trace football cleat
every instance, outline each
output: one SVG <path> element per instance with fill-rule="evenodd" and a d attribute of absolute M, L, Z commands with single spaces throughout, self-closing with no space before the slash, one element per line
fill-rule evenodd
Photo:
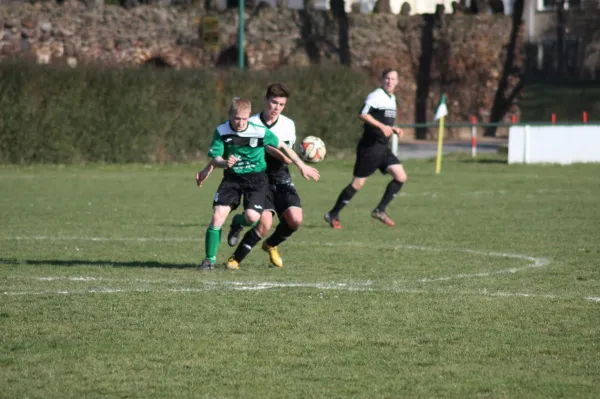
<path fill-rule="evenodd" d="M 324 219 L 332 228 L 337 229 L 341 229 L 342 227 L 340 223 L 339 218 L 336 216 L 331 215 L 331 214 L 332 213 L 328 212 L 324 215 Z"/>
<path fill-rule="evenodd" d="M 232 247 L 236 246 L 239 240 L 239 236 L 243 229 L 243 226 L 237 224 L 232 221 L 228 235 L 227 239 L 228 241 L 228 245 Z"/>
<path fill-rule="evenodd" d="M 283 262 L 278 250 L 277 246 L 269 246 L 265 240 L 262 245 L 262 249 L 269 254 L 270 260 L 273 265 L 278 268 L 282 268 L 283 266 Z"/>
<path fill-rule="evenodd" d="M 380 211 L 376 209 L 372 211 L 371 216 L 374 218 L 391 227 L 395 226 L 395 225 L 394 221 L 390 219 L 388 215 L 384 212 Z"/>
<path fill-rule="evenodd" d="M 212 262 L 207 258 L 205 258 L 197 268 L 197 270 L 204 271 L 208 271 L 214 269 L 215 264 Z"/>
<path fill-rule="evenodd" d="M 239 263 L 233 256 L 229 258 L 225 266 L 227 270 L 238 270 L 239 268 Z"/>

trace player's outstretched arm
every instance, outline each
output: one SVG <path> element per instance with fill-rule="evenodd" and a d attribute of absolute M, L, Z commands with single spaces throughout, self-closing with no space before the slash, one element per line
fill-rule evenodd
<path fill-rule="evenodd" d="M 288 165 L 292 163 L 292 160 L 283 154 L 282 152 L 275 148 L 270 146 L 265 146 L 265 151 L 275 158 L 284 163 Z"/>
<path fill-rule="evenodd" d="M 214 169 L 214 167 L 211 160 L 205 167 L 205 168 L 200 171 L 196 174 L 196 182 L 198 186 L 198 187 L 202 187 L 203 183 L 210 175 Z"/>
<path fill-rule="evenodd" d="M 298 167 L 302 174 L 304 178 L 308 180 L 311 179 L 318 181 L 320 177 L 318 170 L 305 164 L 298 156 L 293 149 L 289 148 L 283 141 L 279 141 L 279 149 Z"/>

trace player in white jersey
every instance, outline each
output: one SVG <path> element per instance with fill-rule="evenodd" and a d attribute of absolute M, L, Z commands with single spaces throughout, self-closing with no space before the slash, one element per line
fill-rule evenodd
<path fill-rule="evenodd" d="M 272 264 L 277 267 L 283 267 L 283 262 L 278 251 L 278 246 L 293 234 L 301 226 L 303 215 L 300 198 L 292 182 L 287 165 L 293 162 L 280 151 L 267 145 L 266 150 L 267 175 L 269 182 L 264 210 L 257 225 L 246 233 L 228 262 L 237 265 L 245 258 L 252 248 L 244 243 L 249 240 L 254 241 L 258 237 L 265 237 L 272 226 L 274 213 L 278 214 L 280 221 L 273 234 L 264 242 L 262 247 L 269 255 Z M 295 124 L 291 119 L 281 114 L 287 102 L 290 92 L 284 85 L 276 83 L 269 86 L 266 93 L 264 110 L 260 113 L 252 116 L 248 121 L 254 124 L 266 127 L 291 149 L 294 145 L 296 140 Z M 228 238 L 228 245 L 233 246 L 238 245 L 239 235 L 244 227 L 236 221 L 240 219 L 236 215 L 233 219 Z M 209 166 L 197 174 L 196 178 L 197 184 L 201 186 L 213 169 Z"/>
<path fill-rule="evenodd" d="M 377 207 L 372 211 L 371 216 L 389 226 L 394 226 L 395 224 L 386 213 L 386 207 L 398 193 L 408 178 L 400 160 L 392 152 L 388 146 L 388 142 L 393 133 L 402 136 L 403 132 L 400 128 L 393 126 L 396 118 L 396 99 L 393 93 L 398 83 L 398 74 L 396 70 L 386 68 L 381 75 L 381 86 L 369 94 L 358 117 L 364 122 L 364 133 L 357 146 L 355 163 L 352 182 L 343 189 L 331 210 L 324 214 L 324 219 L 333 229 L 340 229 L 339 213 L 350 201 L 357 192 L 362 189 L 367 178 L 378 170 L 383 173 L 389 173 L 392 177 Z"/>
<path fill-rule="evenodd" d="M 269 181 L 269 185 L 264 211 L 257 226 L 258 233 L 264 237 L 272 226 L 274 214 L 277 214 L 280 221 L 272 235 L 263 242 L 262 249 L 268 253 L 272 264 L 276 267 L 283 267 L 283 261 L 278 250 L 278 246 L 290 237 L 300 227 L 303 217 L 301 201 L 290 176 L 288 165 L 292 161 L 280 151 L 272 147 L 266 147 L 267 174 Z M 265 96 L 265 106 L 262 112 L 251 117 L 250 121 L 258 125 L 262 125 L 271 131 L 290 148 L 294 147 L 296 140 L 295 124 L 291 119 L 281 114 L 287 103 L 290 93 L 284 85 L 277 83 L 269 86 Z M 238 242 L 238 237 L 243 227 L 233 220 L 228 237 L 228 245 L 235 246 Z M 249 251 L 243 246 L 243 238 L 232 257 L 238 262 L 242 262 Z"/>
<path fill-rule="evenodd" d="M 221 227 L 231 210 L 235 210 L 240 204 L 241 197 L 244 197 L 244 213 L 237 215 L 233 218 L 236 225 L 252 226 L 239 245 L 247 254 L 263 237 L 255 226 L 259 221 L 265 205 L 269 184 L 266 172 L 267 166 L 264 152 L 268 146 L 273 151 L 283 150 L 290 161 L 296 164 L 305 178 L 319 180 L 319 175 L 316 169 L 303 163 L 295 152 L 263 125 L 250 122 L 251 105 L 249 100 L 235 98 L 230 109 L 230 120 L 218 126 L 214 133 L 209 153 L 212 159 L 209 165 L 195 177 L 200 186 L 202 182 L 201 174 L 206 179 L 215 166 L 224 169 L 223 179 L 213 201 L 214 214 L 206 235 L 206 257 L 199 266 L 199 270 L 212 270 L 216 262 L 216 257 L 221 235 Z M 239 262 L 232 257 L 225 263 L 228 270 L 239 270 Z"/>

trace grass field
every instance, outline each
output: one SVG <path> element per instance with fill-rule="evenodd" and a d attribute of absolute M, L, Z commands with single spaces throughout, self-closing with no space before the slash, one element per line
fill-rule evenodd
<path fill-rule="evenodd" d="M 160 397 L 520 397 L 600 397 L 600 166 L 507 165 L 504 159 L 489 155 L 475 162 L 461 155 L 444 158 L 441 175 L 435 176 L 433 160 L 409 160 L 405 164 L 410 180 L 388 211 L 398 225 L 391 229 L 371 219 L 369 214 L 383 191 L 387 178 L 376 174 L 342 213 L 343 230 L 333 231 L 321 219 L 351 176 L 351 162 L 327 161 L 320 165 L 321 182 L 296 181 L 305 209 L 305 226 L 281 248 L 285 269 L 269 269 L 267 255 L 257 247 L 238 272 L 194 270 L 203 257 L 203 241 L 219 176 L 213 176 L 203 189 L 196 188 L 193 178 L 200 165 L 144 166 L 41 166 L 0 168 L 0 338 L 0 398 Z M 233 252 L 224 241 L 218 254 L 221 263 Z"/>

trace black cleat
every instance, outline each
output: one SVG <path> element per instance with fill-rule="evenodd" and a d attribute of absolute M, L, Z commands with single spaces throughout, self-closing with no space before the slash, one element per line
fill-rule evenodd
<path fill-rule="evenodd" d="M 227 239 L 228 243 L 229 246 L 234 247 L 236 246 L 239 240 L 239 236 L 243 229 L 243 226 L 237 224 L 232 221 L 228 235 Z"/>
<path fill-rule="evenodd" d="M 336 229 L 341 229 L 342 227 L 339 220 L 339 217 L 335 215 L 332 215 L 331 212 L 327 212 L 324 216 L 324 220 L 329 224 L 331 228 Z"/>
<path fill-rule="evenodd" d="M 205 258 L 202 262 L 197 268 L 197 270 L 202 271 L 206 271 L 213 270 L 215 266 L 216 265 L 209 260 L 210 259 Z"/>

